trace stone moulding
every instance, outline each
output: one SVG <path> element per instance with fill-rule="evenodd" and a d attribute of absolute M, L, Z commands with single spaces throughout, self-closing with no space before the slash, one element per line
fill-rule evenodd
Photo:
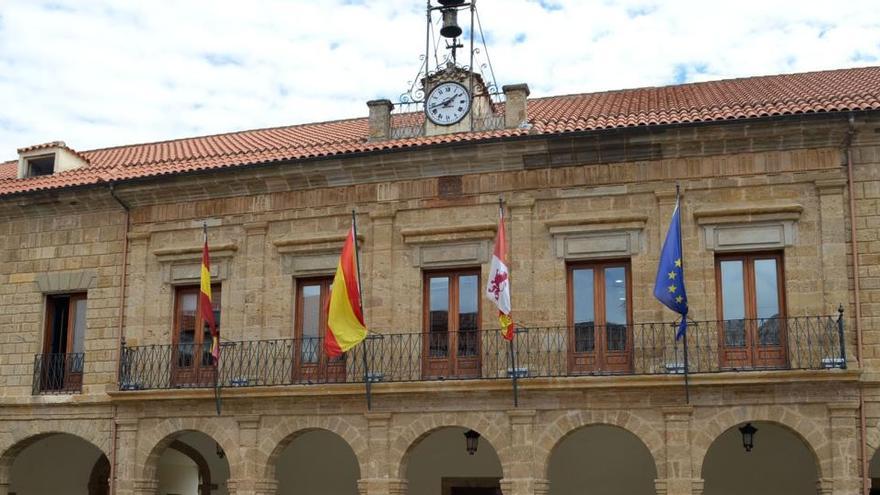
<path fill-rule="evenodd" d="M 558 258 L 568 260 L 602 259 L 633 256 L 643 252 L 644 239 L 642 233 L 649 217 L 644 214 L 622 212 L 611 215 L 607 214 L 595 215 L 563 216 L 549 219 L 544 222 L 552 238 L 553 250 Z"/>
<path fill-rule="evenodd" d="M 339 233 L 280 239 L 272 241 L 281 257 L 282 273 L 297 277 L 327 275 L 331 275 L 336 269 L 347 232 Z M 360 246 L 364 242 L 365 236 L 359 231 L 357 237 Z"/>
<path fill-rule="evenodd" d="M 411 247 L 411 256 L 413 267 L 428 268 L 442 268 L 481 265 L 489 261 L 490 244 L 497 231 L 497 223 L 481 223 L 457 226 L 444 226 L 409 228 L 401 229 L 400 233 L 403 238 L 403 242 Z"/>
<path fill-rule="evenodd" d="M 195 246 L 174 247 L 157 249 L 153 251 L 161 266 L 163 282 L 167 284 L 182 284 L 195 283 L 200 279 L 201 267 L 201 258 L 203 245 Z M 238 248 L 232 243 L 209 245 L 211 260 L 211 277 L 215 280 L 225 280 L 229 272 L 229 264 L 231 259 L 235 254 Z"/>
<path fill-rule="evenodd" d="M 97 275 L 95 270 L 86 270 L 85 271 L 44 273 L 36 274 L 35 281 L 39 291 L 45 294 L 58 293 L 68 293 L 85 291 L 96 287 L 97 283 Z"/>
<path fill-rule="evenodd" d="M 708 251 L 738 251 L 762 249 L 781 249 L 797 244 L 797 223 L 804 209 L 802 205 L 793 203 L 774 205 L 741 205 L 718 209 L 697 210 L 693 213 L 696 223 L 703 228 L 705 246 Z"/>

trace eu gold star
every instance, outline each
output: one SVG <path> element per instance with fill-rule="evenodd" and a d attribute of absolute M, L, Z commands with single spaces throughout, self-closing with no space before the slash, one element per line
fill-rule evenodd
<path fill-rule="evenodd" d="M 670 272 L 669 271 L 668 276 L 670 280 L 674 280 L 676 277 L 676 273 L 674 272 Z"/>
<path fill-rule="evenodd" d="M 677 303 L 681 304 L 683 300 L 683 297 L 680 295 L 676 297 L 675 300 Z"/>
<path fill-rule="evenodd" d="M 668 287 L 669 292 L 671 293 L 675 293 L 677 289 L 677 287 L 673 284 Z"/>
<path fill-rule="evenodd" d="M 680 268 L 682 265 L 681 258 L 679 258 L 675 260 L 675 266 Z"/>

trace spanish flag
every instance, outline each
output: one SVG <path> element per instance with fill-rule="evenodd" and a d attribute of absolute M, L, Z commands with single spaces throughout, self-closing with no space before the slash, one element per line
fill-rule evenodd
<path fill-rule="evenodd" d="M 367 332 L 362 311 L 361 297 L 357 269 L 355 235 L 353 224 L 345 241 L 334 279 L 329 303 L 327 325 L 324 346 L 326 354 L 331 357 L 336 357 L 347 351 L 365 339 Z"/>
<path fill-rule="evenodd" d="M 201 268 L 200 299 L 199 303 L 201 316 L 204 323 L 208 325 L 211 331 L 212 341 L 211 348 L 211 352 L 215 366 L 219 363 L 220 346 L 219 345 L 219 331 L 217 330 L 213 312 L 211 286 L 210 261 L 207 234 L 207 226 L 204 226 L 204 243 Z"/>

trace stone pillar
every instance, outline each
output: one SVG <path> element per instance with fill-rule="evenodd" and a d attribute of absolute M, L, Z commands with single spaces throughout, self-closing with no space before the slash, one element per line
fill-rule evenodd
<path fill-rule="evenodd" d="M 704 480 L 700 479 L 694 479 L 692 483 L 692 495 L 703 495 L 704 491 Z"/>
<path fill-rule="evenodd" d="M 817 495 L 831 495 L 834 493 L 833 488 L 833 484 L 832 480 L 828 479 L 821 479 L 817 481 Z M 859 492 L 854 492 L 859 495 L 863 495 Z"/>
<path fill-rule="evenodd" d="M 7 479 L 3 481 L 0 481 L 0 495 L 8 495 L 9 484 Z"/>
<path fill-rule="evenodd" d="M 116 464 L 114 474 L 115 495 L 132 495 L 138 493 L 150 493 L 138 490 L 144 480 L 138 479 L 140 474 L 137 470 L 137 461 L 136 456 L 138 420 L 133 418 L 121 418 L 116 420 L 116 439 L 110 439 L 116 442 Z"/>
<path fill-rule="evenodd" d="M 388 139 L 391 137 L 391 113 L 393 106 L 390 100 L 383 99 L 367 101 L 367 105 L 369 109 L 368 126 L 368 141 L 374 141 Z"/>
<path fill-rule="evenodd" d="M 257 414 L 237 417 L 239 432 L 239 456 L 242 464 L 235 470 L 240 478 L 227 480 L 229 495 L 256 495 L 262 493 L 269 493 L 274 494 L 277 483 L 273 480 L 261 480 L 265 466 L 257 465 L 257 459 L 262 458 L 257 451 L 258 433 L 260 418 Z M 257 485 L 264 486 L 268 483 L 271 487 L 269 492 L 260 492 Z"/>
<path fill-rule="evenodd" d="M 663 409 L 665 425 L 665 443 L 666 453 L 665 478 L 661 478 L 655 481 L 655 487 L 657 495 L 689 495 L 693 494 L 694 482 L 692 471 L 692 465 L 690 439 L 690 426 L 693 409 L 690 405 L 679 407 L 668 407 Z M 659 465 L 658 474 L 663 475 Z"/>
<path fill-rule="evenodd" d="M 245 276 L 244 287 L 245 292 L 244 303 L 244 335 L 268 337 L 262 334 L 265 327 L 263 299 L 265 274 L 264 270 L 266 234 L 268 222 L 256 222 L 244 225 L 246 236 Z"/>
<path fill-rule="evenodd" d="M 390 441 L 389 428 L 392 414 L 387 412 L 366 412 L 365 416 L 368 424 L 368 442 L 370 455 L 367 459 L 363 460 L 365 472 L 361 474 L 365 481 L 374 480 L 384 480 L 396 478 L 398 474 L 394 469 L 389 458 L 389 445 Z"/>
<path fill-rule="evenodd" d="M 134 489 L 134 495 L 158 495 L 158 480 L 151 480 L 139 479 L 134 481 L 133 485 Z"/>
<path fill-rule="evenodd" d="M 534 448 L 535 438 L 534 425 L 537 414 L 535 410 L 523 409 L 514 409 L 507 412 L 510 428 L 511 446 L 509 450 L 512 454 L 508 465 L 503 466 L 506 477 L 500 481 L 502 493 L 506 495 L 546 495 L 549 490 L 549 482 L 543 478 L 543 466 L 536 462 Z"/>
<path fill-rule="evenodd" d="M 818 279 L 823 291 L 823 307 L 817 308 L 818 314 L 832 314 L 840 304 L 846 304 L 848 299 L 848 283 L 846 261 L 846 245 L 844 188 L 846 184 L 846 179 L 837 179 L 817 180 L 815 184 L 819 196 L 820 236 L 821 244 L 820 259 L 822 272 Z"/>
<path fill-rule="evenodd" d="M 379 206 L 377 210 L 370 213 L 370 221 L 371 234 L 367 240 L 370 244 L 370 257 L 368 278 L 369 286 L 365 295 L 367 299 L 366 307 L 370 308 L 368 321 L 371 327 L 380 329 L 391 328 L 393 324 L 393 282 L 392 277 L 395 271 L 392 267 L 393 261 L 393 224 L 395 212 L 393 208 Z M 383 185 L 379 184 L 379 201 L 389 201 L 398 199 L 398 189 L 396 185 Z"/>
<path fill-rule="evenodd" d="M 501 88 L 504 93 L 506 101 L 505 106 L 505 128 L 517 128 L 528 120 L 527 111 L 527 98 L 530 93 L 528 85 L 524 83 L 519 84 L 506 85 Z"/>
<path fill-rule="evenodd" d="M 358 480 L 358 491 L 360 495 L 406 495 L 408 482 L 404 479 L 394 478 L 385 478 L 381 479 L 375 478 L 370 479 L 364 479 Z"/>
<path fill-rule="evenodd" d="M 503 495 L 547 495 L 549 492 L 549 481 L 542 478 L 503 478 L 500 482 L 501 491 Z"/>
<path fill-rule="evenodd" d="M 226 481 L 229 495 L 276 495 L 278 490 L 278 483 L 276 480 L 256 479 L 238 479 Z"/>
<path fill-rule="evenodd" d="M 517 299 L 514 303 L 514 308 L 519 308 L 523 310 L 534 307 L 534 269 L 532 247 L 532 219 L 535 200 L 530 197 L 517 197 L 509 201 L 508 238 L 512 266 L 509 267 L 513 276 L 512 282 L 513 286 L 512 290 Z M 527 313 L 513 314 L 514 320 L 520 321 L 544 321 L 541 316 L 536 317 Z"/>
<path fill-rule="evenodd" d="M 833 479 L 831 494 L 836 495 L 860 495 L 861 489 L 858 431 L 858 403 L 853 401 L 837 403 L 829 405 L 831 439 L 831 463 Z"/>

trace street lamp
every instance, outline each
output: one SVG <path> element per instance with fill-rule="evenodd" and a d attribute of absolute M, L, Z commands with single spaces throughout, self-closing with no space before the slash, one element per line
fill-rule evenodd
<path fill-rule="evenodd" d="M 754 435 L 759 430 L 750 424 L 752 423 L 747 423 L 738 429 L 742 435 L 743 446 L 746 452 L 750 452 L 754 446 Z"/>
<path fill-rule="evenodd" d="M 466 449 L 469 455 L 473 455 L 476 453 L 478 446 L 480 435 L 479 433 L 473 430 L 469 430 L 464 433 L 466 440 Z"/>

